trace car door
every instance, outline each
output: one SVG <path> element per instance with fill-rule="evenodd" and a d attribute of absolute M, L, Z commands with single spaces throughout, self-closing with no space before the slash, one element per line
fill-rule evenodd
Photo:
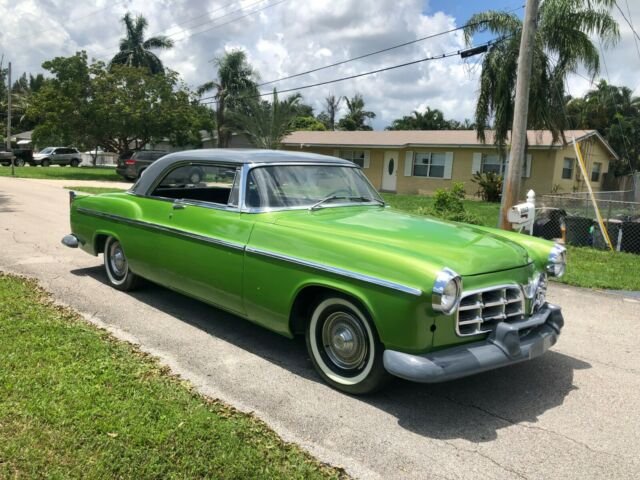
<path fill-rule="evenodd" d="M 187 164 L 164 173 L 158 185 L 150 195 L 139 200 L 143 221 L 156 227 L 147 228 L 146 241 L 133 247 L 135 255 L 147 277 L 182 292 L 234 312 L 243 314 L 242 299 L 242 279 L 244 252 L 253 224 L 249 216 L 241 214 L 238 207 L 240 169 L 233 165 L 215 164 Z"/>

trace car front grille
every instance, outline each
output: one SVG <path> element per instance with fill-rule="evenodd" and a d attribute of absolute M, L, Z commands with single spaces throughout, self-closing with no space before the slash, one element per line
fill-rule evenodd
<path fill-rule="evenodd" d="M 460 304 L 457 315 L 456 332 L 461 336 L 475 335 L 492 331 L 498 323 L 504 321 L 508 322 L 522 319 L 524 314 L 524 297 L 522 289 L 516 285 L 501 285 L 503 286 L 491 287 L 462 293 Z"/>

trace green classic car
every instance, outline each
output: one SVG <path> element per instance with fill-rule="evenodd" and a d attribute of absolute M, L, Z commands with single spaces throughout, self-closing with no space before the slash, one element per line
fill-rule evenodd
<path fill-rule="evenodd" d="M 395 211 L 386 205 L 356 164 L 338 158 L 297 152 L 225 149 L 188 151 L 170 154 L 152 164 L 129 192 L 87 196 L 71 194 L 71 234 L 64 237 L 63 243 L 95 255 L 102 253 L 108 282 L 119 291 L 136 288 L 141 277 L 231 312 L 288 337 L 304 333 L 310 357 L 319 375 L 333 387 L 355 395 L 374 391 L 393 376 L 420 382 L 442 382 L 538 357 L 556 342 L 564 322 L 559 307 L 546 303 L 547 275 L 561 276 L 565 267 L 564 247 L 517 233 L 455 223 Z"/>

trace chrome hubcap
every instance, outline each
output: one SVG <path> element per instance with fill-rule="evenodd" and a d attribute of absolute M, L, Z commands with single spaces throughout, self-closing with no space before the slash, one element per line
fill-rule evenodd
<path fill-rule="evenodd" d="M 324 350 L 331 361 L 337 366 L 343 369 L 348 370 L 356 369 L 362 365 L 366 358 L 368 349 L 366 339 L 366 335 L 360 323 L 355 317 L 348 313 L 344 312 L 335 312 L 328 316 L 322 328 L 322 335 Z"/>
<path fill-rule="evenodd" d="M 126 274 L 127 270 L 127 261 L 121 246 L 120 246 L 119 242 L 114 242 L 111 247 L 110 258 L 110 265 L 112 271 L 115 276 L 122 277 Z"/>

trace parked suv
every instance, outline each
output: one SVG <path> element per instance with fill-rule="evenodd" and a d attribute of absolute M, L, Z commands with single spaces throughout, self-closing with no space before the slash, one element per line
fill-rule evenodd
<path fill-rule="evenodd" d="M 144 150 L 139 151 L 129 151 L 122 153 L 119 157 L 116 169 L 117 173 L 130 180 L 134 180 L 138 178 L 147 167 L 156 160 L 167 154 L 167 151 Z"/>
<path fill-rule="evenodd" d="M 72 167 L 76 167 L 80 165 L 81 161 L 81 154 L 76 148 L 70 147 L 48 147 L 33 155 L 32 165 L 40 165 L 43 167 L 47 167 L 53 164 L 64 165 L 68 165 Z"/>

